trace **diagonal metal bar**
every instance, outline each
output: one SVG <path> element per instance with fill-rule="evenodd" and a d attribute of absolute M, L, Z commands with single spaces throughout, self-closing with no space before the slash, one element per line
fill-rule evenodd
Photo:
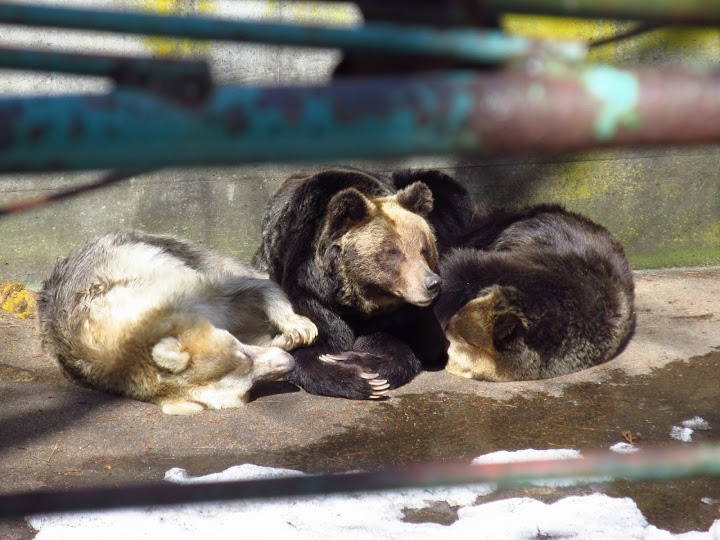
<path fill-rule="evenodd" d="M 648 449 L 632 454 L 619 454 L 611 452 L 587 453 L 583 459 L 475 465 L 455 464 L 418 465 L 381 471 L 279 478 L 215 483 L 183 484 L 160 483 L 131 486 L 78 489 L 63 491 L 41 491 L 0 495 L 0 519 L 15 519 L 34 514 L 106 509 L 218 501 L 325 495 L 341 493 L 394 489 L 493 483 L 502 488 L 523 485 L 541 480 L 565 478 L 575 478 L 590 481 L 601 479 L 662 480 L 702 476 L 720 476 L 720 446 L 700 446 L 690 448 L 670 449 Z"/>
<path fill-rule="evenodd" d="M 479 75 L 465 72 L 419 77 L 373 78 L 339 81 L 323 87 L 281 88 L 216 87 L 203 102 L 189 107 L 149 93 L 123 87 L 110 94 L 0 99 L 0 172 L 97 169 L 153 169 L 162 167 L 269 162 L 302 162 L 344 158 L 450 154 L 493 155 L 517 152 L 555 152 L 581 150 L 599 146 L 702 143 L 720 141 L 720 81 L 717 76 L 657 69 L 624 70 L 598 65 L 534 74 L 516 71 Z"/>
<path fill-rule="evenodd" d="M 0 47 L 0 68 L 19 69 L 29 71 L 49 71 L 84 75 L 110 77 L 118 84 L 137 87 L 174 98 L 184 103 L 191 104 L 205 99 L 212 85 L 209 67 L 205 61 L 193 60 L 160 59 L 137 57 L 84 54 L 64 52 L 32 50 Z"/>
<path fill-rule="evenodd" d="M 0 206 L 0 218 L 12 214 L 21 213 L 89 192 L 108 187 L 112 185 L 135 177 L 149 171 L 126 171 L 122 172 L 112 171 L 105 174 L 97 180 L 92 182 L 56 191 L 52 193 L 35 197 L 26 198 L 11 204 Z"/>
<path fill-rule="evenodd" d="M 209 71 L 204 61 L 151 58 L 124 56 L 102 55 L 0 47 L 0 68 L 18 69 L 32 71 L 50 71 L 85 75 L 110 77 L 116 79 L 124 79 L 122 74 L 127 72 L 152 74 L 172 78 L 180 78 L 184 76 L 191 75 L 198 77 L 209 77 Z"/>
<path fill-rule="evenodd" d="M 464 24 L 483 23 L 483 14 L 502 13 L 519 13 L 579 17 L 591 17 L 642 20 L 647 19 L 660 22 L 706 25 L 717 25 L 720 21 L 720 2 L 716 0 L 519 0 L 395 0 L 391 3 L 384 0 L 358 0 L 354 2 L 365 12 L 382 19 L 401 21 L 405 18 L 439 24 Z M 343 2 L 347 0 L 324 0 L 328 2 Z M 403 10 L 407 16 L 403 18 Z"/>
<path fill-rule="evenodd" d="M 531 55 L 547 53 L 569 60 L 582 60 L 586 54 L 586 47 L 582 43 L 544 41 L 509 35 L 493 30 L 457 29 L 441 30 L 419 27 L 407 27 L 384 24 L 367 25 L 359 28 L 329 28 L 278 23 L 254 22 L 202 17 L 164 16 L 149 14 L 38 6 L 9 3 L 0 3 L 0 23 L 36 26 L 47 26 L 74 29 L 212 40 L 251 42 L 278 45 L 294 45 L 308 47 L 334 48 L 371 53 L 415 55 L 448 58 L 465 61 L 486 63 L 501 62 Z"/>
<path fill-rule="evenodd" d="M 365 12 L 382 19 L 403 21 L 403 10 L 409 20 L 421 20 L 437 24 L 482 24 L 483 14 L 511 13 L 634 20 L 649 20 L 670 23 L 695 24 L 706 26 L 720 24 L 720 0 L 517 0 L 395 0 L 391 2 L 384 0 L 358 0 L 354 2 Z M 344 2 L 347 0 L 323 0 L 328 3 Z"/>

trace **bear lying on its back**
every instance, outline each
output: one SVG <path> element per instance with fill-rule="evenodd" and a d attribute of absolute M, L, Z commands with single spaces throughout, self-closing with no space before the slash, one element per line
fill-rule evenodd
<path fill-rule="evenodd" d="M 44 284 L 38 299 L 42 344 L 72 380 L 87 387 L 159 404 L 167 414 L 190 414 L 206 408 L 216 409 L 242 406 L 255 381 L 278 379 L 293 368 L 293 359 L 285 350 L 312 342 L 318 331 L 311 321 L 294 313 L 287 298 L 275 283 L 234 259 L 170 236 L 154 235 L 132 230 L 120 230 L 91 238 L 58 265 Z"/>
<path fill-rule="evenodd" d="M 635 323 L 633 277 L 622 247 L 604 227 L 555 205 L 541 205 L 523 208 L 479 208 L 463 238 L 458 243 L 462 248 L 453 251 L 441 261 L 440 272 L 443 279 L 443 291 L 434 309 L 450 343 L 447 371 L 465 377 L 493 381 L 505 381 L 549 378 L 581 370 L 607 361 L 619 354 L 631 337 Z"/>
<path fill-rule="evenodd" d="M 293 351 L 297 367 L 287 378 L 311 393 L 356 399 L 379 398 L 388 390 L 406 384 L 425 366 L 444 361 L 445 340 L 431 309 L 422 309 L 434 300 L 440 289 L 440 278 L 435 272 L 438 256 L 436 239 L 428 219 L 435 224 L 441 239 L 451 240 L 462 228 L 451 220 L 443 221 L 443 210 L 457 208 L 460 203 L 452 198 L 440 197 L 435 208 L 432 190 L 427 184 L 415 181 L 414 173 L 399 174 L 393 179 L 356 170 L 338 169 L 290 177 L 269 202 L 263 221 L 263 242 L 253 261 L 256 266 L 269 272 L 271 278 L 279 282 L 298 312 L 312 319 L 318 327 L 318 338 L 314 345 Z M 441 174 L 416 173 L 419 180 L 425 176 L 430 184 L 458 186 L 454 180 Z M 460 187 L 458 197 L 468 194 Z"/>

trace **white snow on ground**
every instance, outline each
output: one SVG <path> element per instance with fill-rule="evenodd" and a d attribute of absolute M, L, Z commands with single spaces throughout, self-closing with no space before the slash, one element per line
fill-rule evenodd
<path fill-rule="evenodd" d="M 670 436 L 675 439 L 684 442 L 691 442 L 692 440 L 693 429 L 686 427 L 671 426 Z"/>
<path fill-rule="evenodd" d="M 688 428 L 695 430 L 710 430 L 711 428 L 708 422 L 699 416 L 696 416 L 691 419 L 683 421 L 682 424 L 683 427 Z"/>
<path fill-rule="evenodd" d="M 27 520 L 39 531 L 36 540 L 158 540 L 166 537 L 175 540 L 235 540 L 239 538 L 330 539 L 356 540 L 365 539 L 486 539 L 530 540 L 542 535 L 567 539 L 632 539 L 659 540 L 671 538 L 708 540 L 720 538 L 720 519 L 706 532 L 692 532 L 676 536 L 648 524 L 633 501 L 628 498 L 612 498 L 602 494 L 568 497 L 550 505 L 528 498 L 514 498 L 476 505 L 476 499 L 493 491 L 487 484 L 455 488 L 405 490 L 369 494 L 365 493 L 277 500 L 261 502 L 249 501 L 164 508 L 147 508 L 96 513 L 37 516 Z M 166 480 L 180 483 L 294 476 L 303 474 L 296 471 L 247 465 L 241 465 L 213 475 L 191 479 L 183 469 L 172 469 L 166 473 Z M 432 501 L 446 501 L 453 506 L 460 506 L 457 522 L 449 526 L 428 523 L 414 524 L 402 522 L 403 508 L 422 508 Z M 579 458 L 575 450 L 531 451 L 496 453 L 477 458 L 473 462 L 524 461 L 534 459 L 556 459 L 564 453 L 569 458 Z"/>
<path fill-rule="evenodd" d="M 543 450 L 527 449 L 516 451 L 498 451 L 483 455 L 472 460 L 472 464 L 508 463 L 513 462 L 524 462 L 536 460 L 548 460 L 577 459 L 582 458 L 581 454 L 578 450 L 568 449 L 553 449 Z"/>
<path fill-rule="evenodd" d="M 610 450 L 619 453 L 633 453 L 638 451 L 639 449 L 635 446 L 629 443 L 625 442 L 619 442 L 609 448 Z"/>
<path fill-rule="evenodd" d="M 685 442 L 692 442 L 692 435 L 695 430 L 710 430 L 711 428 L 708 422 L 699 416 L 696 416 L 691 419 L 682 422 L 682 427 L 672 426 L 670 433 L 670 436 L 675 439 Z"/>

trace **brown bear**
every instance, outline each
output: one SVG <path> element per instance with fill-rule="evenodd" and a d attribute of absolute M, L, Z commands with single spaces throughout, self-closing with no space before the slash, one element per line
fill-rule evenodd
<path fill-rule="evenodd" d="M 459 244 L 462 248 L 451 251 L 440 263 L 440 273 L 443 279 L 443 291 L 434 309 L 450 343 L 447 370 L 460 376 L 490 381 L 542 379 L 567 374 L 605 362 L 619 354 L 631 338 L 635 322 L 633 276 L 621 244 L 603 227 L 582 216 L 555 205 L 539 205 L 519 208 L 479 207 Z"/>
<path fill-rule="evenodd" d="M 170 414 L 191 414 L 207 408 L 216 409 L 243 406 L 255 381 L 277 380 L 294 367 L 293 357 L 285 351 L 314 341 L 318 329 L 310 320 L 294 313 L 288 300 L 277 284 L 240 262 L 209 249 L 191 244 L 178 238 L 132 230 L 119 230 L 90 238 L 67 258 L 57 264 L 38 297 L 39 320 L 44 349 L 54 357 L 69 378 L 83 386 L 161 405 L 164 412 Z"/>
<path fill-rule="evenodd" d="M 394 178 L 352 169 L 334 169 L 312 174 L 295 174 L 284 183 L 268 204 L 262 226 L 262 245 L 254 257 L 254 264 L 282 286 L 297 312 L 313 320 L 319 329 L 315 344 L 293 351 L 297 367 L 286 378 L 311 393 L 355 399 L 380 398 L 389 390 L 409 382 L 422 368 L 441 365 L 445 357 L 446 348 L 444 336 L 429 306 L 440 292 L 441 280 L 435 271 L 438 258 L 436 238 L 428 218 L 441 226 L 445 210 L 453 211 L 468 194 L 462 189 L 449 191 L 458 195 L 458 200 L 440 197 L 440 206 L 433 209 L 433 192 L 426 184 L 413 180 L 423 176 L 423 172 L 397 174 Z M 428 176 L 437 189 L 460 186 L 452 178 L 438 174 Z M 443 237 L 451 238 L 460 229 L 452 224 L 439 228 Z M 398 191 L 395 181 L 405 187 Z"/>

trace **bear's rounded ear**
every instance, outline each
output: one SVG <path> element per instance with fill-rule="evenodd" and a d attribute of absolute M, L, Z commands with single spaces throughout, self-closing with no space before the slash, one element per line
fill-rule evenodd
<path fill-rule="evenodd" d="M 419 182 L 414 182 L 403 189 L 397 192 L 396 197 L 397 202 L 405 209 L 420 215 L 427 218 L 433 208 L 433 196 L 431 191 L 426 184 Z"/>
<path fill-rule="evenodd" d="M 504 312 L 497 315 L 494 322 L 493 329 L 493 342 L 496 348 L 503 349 L 511 342 L 525 334 L 526 330 L 526 324 L 522 316 L 513 312 Z"/>
<path fill-rule="evenodd" d="M 528 322 L 524 316 L 523 307 L 523 295 L 521 291 L 511 286 L 504 286 L 499 288 L 496 300 L 495 307 L 496 314 L 493 325 L 493 342 L 498 349 L 503 349 L 513 341 L 525 335 L 528 329 Z"/>
<path fill-rule="evenodd" d="M 371 212 L 371 206 L 370 202 L 361 192 L 354 188 L 347 188 L 334 195 L 328 204 L 325 229 L 325 234 L 334 239 L 339 237 L 346 233 L 351 227 L 366 218 Z"/>

